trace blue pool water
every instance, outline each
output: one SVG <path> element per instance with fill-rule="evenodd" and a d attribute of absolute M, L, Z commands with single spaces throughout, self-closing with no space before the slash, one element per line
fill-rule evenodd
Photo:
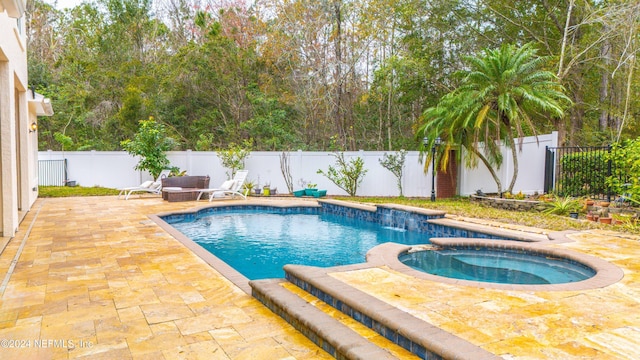
<path fill-rule="evenodd" d="M 172 226 L 250 279 L 280 278 L 284 277 L 283 266 L 287 264 L 296 264 L 327 267 L 365 262 L 365 255 L 369 249 L 386 242 L 393 242 L 410 245 L 428 243 L 430 235 L 424 233 L 383 227 L 374 223 L 356 220 L 329 214 L 282 214 L 276 211 L 271 212 L 263 210 L 230 210 L 188 221 L 172 222 Z"/>
<path fill-rule="evenodd" d="M 398 260 L 413 268 L 432 274 L 451 278 L 486 282 L 512 284 L 557 284 L 574 282 L 587 279 L 595 275 L 595 271 L 587 266 L 564 259 L 547 257 L 542 254 L 530 253 L 524 253 L 520 251 L 500 249 L 461 249 L 455 250 L 420 251 L 401 255 Z"/>

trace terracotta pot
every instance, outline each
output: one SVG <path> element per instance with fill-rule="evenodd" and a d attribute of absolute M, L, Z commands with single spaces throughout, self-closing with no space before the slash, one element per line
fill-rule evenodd
<path fill-rule="evenodd" d="M 610 203 L 605 201 L 601 202 L 598 204 L 602 207 L 609 207 Z"/>
<path fill-rule="evenodd" d="M 586 219 L 590 221 L 594 221 L 594 215 L 592 214 L 587 214 L 586 217 Z"/>
<path fill-rule="evenodd" d="M 586 200 L 585 202 L 587 206 L 593 206 L 595 202 L 593 201 L 595 200 L 588 199 L 590 200 Z"/>
<path fill-rule="evenodd" d="M 611 224 L 612 222 L 612 218 L 610 217 L 604 217 L 599 219 L 599 222 L 605 224 Z"/>

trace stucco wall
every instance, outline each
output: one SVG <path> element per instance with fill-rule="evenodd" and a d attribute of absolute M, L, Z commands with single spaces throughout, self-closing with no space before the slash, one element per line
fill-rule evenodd
<path fill-rule="evenodd" d="M 0 231 L 4 237 L 13 236 L 21 220 L 37 198 L 37 180 L 35 164 L 37 160 L 37 138 L 36 133 L 29 133 L 28 126 L 30 119 L 27 92 L 28 83 L 26 41 L 24 34 L 24 19 L 10 18 L 4 10 L 0 15 L 0 172 Z"/>

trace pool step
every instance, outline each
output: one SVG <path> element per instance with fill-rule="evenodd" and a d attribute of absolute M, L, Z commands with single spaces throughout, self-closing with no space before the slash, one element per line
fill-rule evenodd
<path fill-rule="evenodd" d="M 284 279 L 252 280 L 250 284 L 253 295 L 270 309 L 280 316 L 315 343 L 337 359 L 417 359 L 412 354 L 380 337 L 372 335 L 377 338 L 375 344 L 365 337 L 363 333 L 372 336 L 371 332 L 357 324 L 347 324 L 321 309 L 323 303 L 326 311 L 327 305 Z"/>
<path fill-rule="evenodd" d="M 303 290 L 376 332 L 394 344 L 396 344 L 422 359 L 499 359 L 501 358 L 465 340 L 443 330 L 348 285 L 328 275 L 325 268 L 297 265 L 285 265 L 285 273 L 286 279 Z"/>

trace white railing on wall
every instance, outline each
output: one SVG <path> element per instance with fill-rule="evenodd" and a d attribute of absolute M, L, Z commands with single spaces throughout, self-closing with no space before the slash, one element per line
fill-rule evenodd
<path fill-rule="evenodd" d="M 152 178 L 148 173 L 134 170 L 138 160 L 125 152 L 70 152 L 44 151 L 39 153 L 39 160 L 52 160 L 67 159 L 67 175 L 69 181 L 74 181 L 81 186 L 98 186 L 116 188 L 136 185 Z M 557 133 L 547 135 L 539 136 L 537 143 L 534 137 L 524 138 L 523 151 L 519 153 L 520 164 L 518 181 L 514 190 L 529 193 L 536 191 L 542 192 L 544 184 L 544 166 L 545 146 L 557 146 Z M 295 151 L 290 153 L 290 169 L 295 189 L 302 188 L 301 182 L 316 183 L 320 189 L 328 189 L 328 194 L 339 195 L 346 195 L 346 193 L 317 171 L 321 169 L 326 171 L 330 165 L 335 166 L 335 158 L 331 152 L 311 152 Z M 360 156 L 364 161 L 364 167 L 368 170 L 356 195 L 365 196 L 398 196 L 398 192 L 395 175 L 380 165 L 379 160 L 383 158 L 385 151 L 357 151 L 344 153 L 346 160 Z M 167 152 L 172 166 L 178 167 L 191 175 L 207 175 L 211 176 L 210 187 L 216 187 L 226 180 L 228 169 L 223 167 L 215 152 L 187 151 Z M 281 152 L 252 152 L 245 162 L 245 168 L 249 170 L 249 179 L 264 184 L 268 182 L 280 192 L 287 192 L 287 186 L 281 171 L 280 160 Z M 424 172 L 424 164 L 419 162 L 419 152 L 413 151 L 407 153 L 403 176 L 403 187 L 404 195 L 410 197 L 429 197 L 431 192 L 431 166 Z M 459 195 L 469 195 L 480 189 L 486 192 L 496 192 L 496 187 L 487 169 L 480 165 L 475 169 L 460 168 L 458 183 Z M 504 165 L 498 172 L 502 179 L 503 184 L 507 184 L 513 171 L 510 152 L 504 149 Z"/>

